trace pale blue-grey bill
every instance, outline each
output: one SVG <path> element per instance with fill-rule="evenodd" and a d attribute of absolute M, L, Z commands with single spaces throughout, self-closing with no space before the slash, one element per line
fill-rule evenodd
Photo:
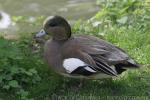
<path fill-rule="evenodd" d="M 37 33 L 36 36 L 38 38 L 43 36 L 47 34 L 46 33 L 44 29 L 41 29 L 40 32 Z"/>

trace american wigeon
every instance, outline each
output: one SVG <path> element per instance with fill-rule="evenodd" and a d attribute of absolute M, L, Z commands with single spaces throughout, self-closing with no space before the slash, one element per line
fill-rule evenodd
<path fill-rule="evenodd" d="M 67 21 L 62 17 L 60 16 L 52 16 L 50 17 L 49 17 L 44 21 L 43 28 L 36 36 L 37 38 L 41 37 L 46 34 L 51 34 L 52 38 L 48 40 L 45 44 L 45 50 L 44 55 L 50 67 L 56 71 L 58 73 L 66 76 L 78 78 L 97 79 L 110 77 L 119 75 L 120 74 L 128 69 L 133 68 L 139 68 L 139 65 L 131 58 L 130 58 L 126 52 L 118 47 L 117 47 L 110 43 L 98 38 L 91 36 L 84 35 L 76 36 L 72 36 L 71 33 L 71 28 Z"/>

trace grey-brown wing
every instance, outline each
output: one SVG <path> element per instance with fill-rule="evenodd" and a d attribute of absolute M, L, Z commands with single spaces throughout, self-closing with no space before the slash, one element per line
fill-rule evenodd
<path fill-rule="evenodd" d="M 109 63 L 121 62 L 125 60 L 128 60 L 130 58 L 126 52 L 119 48 L 113 45 L 112 44 L 101 39 L 95 38 L 97 37 L 87 36 L 79 36 L 81 37 L 76 37 L 80 44 L 81 44 L 82 50 L 92 56 L 96 56 L 99 57 L 104 60 L 108 62 Z"/>
<path fill-rule="evenodd" d="M 96 64 L 96 65 L 105 70 L 108 72 L 113 72 L 110 74 L 114 73 L 114 71 L 111 66 L 114 66 L 116 71 L 119 73 L 122 73 L 127 68 L 136 68 L 140 66 L 134 61 L 134 60 L 130 58 L 126 52 L 120 48 L 115 46 L 110 43 L 100 39 L 90 36 L 79 36 L 81 37 L 76 37 L 79 42 L 81 45 L 82 51 L 86 53 L 92 57 Z"/>

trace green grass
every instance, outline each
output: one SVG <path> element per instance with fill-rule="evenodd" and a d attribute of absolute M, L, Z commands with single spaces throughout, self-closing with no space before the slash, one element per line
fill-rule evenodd
<path fill-rule="evenodd" d="M 118 3 L 108 2 L 100 3 L 104 8 L 100 11 L 91 19 L 86 22 L 77 21 L 72 28 L 73 33 L 80 34 L 88 35 L 92 35 L 106 40 L 122 48 L 129 53 L 129 55 L 141 64 L 141 68 L 134 70 L 130 70 L 115 78 L 110 79 L 94 80 L 84 80 L 84 84 L 81 88 L 77 88 L 81 80 L 68 78 L 58 75 L 54 72 L 49 69 L 47 64 L 44 61 L 42 55 L 42 46 L 34 52 L 32 44 L 35 42 L 30 38 L 34 35 L 31 34 L 27 36 L 23 35 L 23 37 L 16 41 L 12 40 L 7 40 L 3 38 L 0 38 L 0 47 L 3 49 L 0 49 L 0 99 L 5 100 L 52 100 L 50 99 L 58 100 L 56 99 L 65 100 L 150 100 L 150 41 L 149 37 L 150 37 L 148 21 L 148 13 L 147 6 L 143 6 L 143 4 L 146 5 L 146 0 L 133 2 L 135 0 L 127 1 L 129 0 L 123 2 L 118 0 Z M 16 84 L 10 85 L 8 83 L 13 80 L 17 81 L 18 87 Z M 21 68 L 25 71 L 21 73 L 17 70 Z M 94 27 L 92 24 L 96 22 L 100 23 Z M 11 87 L 8 89 L 4 88 L 5 84 L 6 85 Z M 128 20 L 123 20 L 125 15 Z M 11 68 L 15 68 L 15 70 L 12 71 Z M 103 6 L 107 4 L 107 7 Z M 127 7 L 129 9 L 123 9 Z M 7 73 L 9 72 L 14 72 L 13 73 Z M 7 78 L 9 75 L 10 79 Z M 21 94 L 16 94 L 19 92 Z M 119 19 L 119 22 L 116 21 Z M 121 11 L 121 13 L 117 12 Z M 26 78 L 23 80 L 21 79 Z"/>

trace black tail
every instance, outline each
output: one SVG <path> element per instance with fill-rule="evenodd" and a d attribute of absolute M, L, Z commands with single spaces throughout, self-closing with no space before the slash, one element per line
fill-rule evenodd
<path fill-rule="evenodd" d="M 141 67 L 140 66 L 140 65 L 136 63 L 136 62 L 131 59 L 129 59 L 129 61 L 128 59 L 126 63 L 120 63 L 115 65 L 115 68 L 118 74 L 120 74 L 128 69 L 133 69 Z"/>

